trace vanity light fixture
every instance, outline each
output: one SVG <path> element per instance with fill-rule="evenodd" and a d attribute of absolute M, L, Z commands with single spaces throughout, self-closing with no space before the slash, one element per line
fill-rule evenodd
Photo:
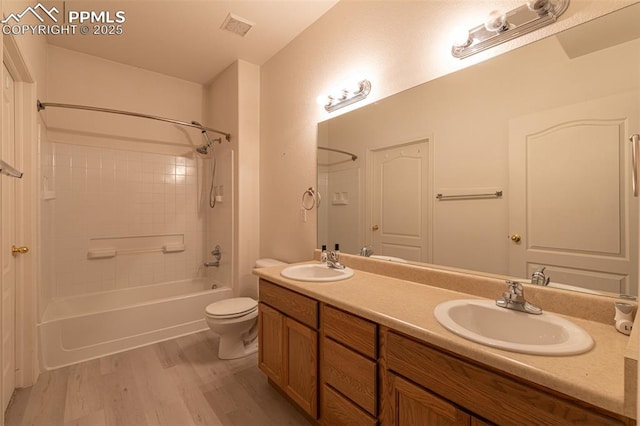
<path fill-rule="evenodd" d="M 506 13 L 495 11 L 491 12 L 483 24 L 471 29 L 465 34 L 457 35 L 451 50 L 453 56 L 460 59 L 464 58 L 518 37 L 555 22 L 560 15 L 565 12 L 569 4 L 569 0 L 527 0 L 525 4 Z"/>
<path fill-rule="evenodd" d="M 325 104 L 324 107 L 327 112 L 332 112 L 338 109 L 349 105 L 366 98 L 371 90 L 371 81 L 365 79 L 361 81 L 360 80 L 357 91 L 351 91 L 345 88 L 336 95 L 329 95 Z"/>

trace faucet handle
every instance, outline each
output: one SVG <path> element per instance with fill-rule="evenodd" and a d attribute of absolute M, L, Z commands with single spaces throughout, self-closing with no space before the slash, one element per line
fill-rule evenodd
<path fill-rule="evenodd" d="M 214 249 L 211 253 L 211 255 L 215 257 L 218 262 L 221 258 L 222 254 L 221 247 L 218 245 L 216 245 Z"/>
<path fill-rule="evenodd" d="M 508 286 L 507 290 L 503 294 L 503 299 L 510 302 L 520 303 L 524 303 L 525 301 L 524 293 L 524 289 L 521 283 L 516 281 L 507 280 L 506 283 Z"/>
<path fill-rule="evenodd" d="M 369 257 L 374 253 L 372 248 L 365 246 L 361 248 L 360 252 L 360 256 L 367 257 Z"/>
<path fill-rule="evenodd" d="M 508 289 L 503 294 L 502 298 L 496 300 L 496 305 L 501 307 L 537 315 L 542 314 L 542 309 L 537 306 L 530 303 L 524 298 L 524 287 L 520 282 L 507 280 Z"/>
<path fill-rule="evenodd" d="M 550 277 L 547 277 L 543 271 L 547 268 L 544 266 L 542 266 L 532 273 L 531 282 L 532 284 L 546 286 L 548 285 L 550 281 Z"/>
<path fill-rule="evenodd" d="M 517 281 L 515 281 L 507 280 L 506 283 L 508 286 L 507 292 L 505 294 L 515 295 L 519 296 L 523 296 L 524 294 L 524 289 L 521 283 Z"/>

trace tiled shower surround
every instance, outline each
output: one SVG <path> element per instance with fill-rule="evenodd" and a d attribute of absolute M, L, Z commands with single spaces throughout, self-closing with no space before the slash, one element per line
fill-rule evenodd
<path fill-rule="evenodd" d="M 52 145 L 53 159 L 53 184 L 55 199 L 44 202 L 53 204 L 53 260 L 52 297 L 61 297 L 191 278 L 202 274 L 204 222 L 200 207 L 203 185 L 198 183 L 198 161 L 202 170 L 203 160 L 175 156 L 133 152 L 58 143 Z M 116 249 L 116 257 L 89 259 L 89 249 L 98 251 Z M 180 246 L 186 247 L 183 252 L 163 253 L 163 245 Z"/>

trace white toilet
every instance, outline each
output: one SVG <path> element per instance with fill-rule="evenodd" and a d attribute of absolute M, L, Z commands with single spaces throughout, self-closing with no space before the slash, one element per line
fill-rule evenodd
<path fill-rule="evenodd" d="M 234 359 L 243 357 L 256 352 L 258 348 L 258 302 L 250 297 L 236 297 L 212 303 L 207 306 L 205 310 L 206 321 L 210 329 L 220 336 L 218 355 L 220 359 Z M 280 265 L 285 263 L 274 259 L 258 259 L 255 264 L 255 268 L 261 268 Z"/>

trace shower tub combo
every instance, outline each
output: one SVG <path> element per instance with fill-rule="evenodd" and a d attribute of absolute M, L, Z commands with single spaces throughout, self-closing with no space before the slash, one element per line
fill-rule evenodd
<path fill-rule="evenodd" d="M 212 288 L 212 280 L 194 279 L 70 296 L 50 301 L 38 326 L 38 333 L 42 368 L 48 370 L 149 344 L 208 329 L 204 314 L 206 305 L 232 297 L 233 293 L 230 287 Z M 109 258 L 129 253 L 154 252 L 161 246 L 164 253 L 170 253 L 184 251 L 184 236 L 176 234 L 91 238 L 89 242 L 88 261 Z M 205 144 L 195 149 L 198 153 L 210 155 L 212 166 L 212 184 L 209 192 L 210 208 L 215 206 L 214 190 L 215 158 L 212 153 L 214 141 L 221 143 L 222 139 L 212 139 L 207 132 L 212 132 L 223 136 L 228 141 L 232 140 L 229 133 L 205 126 L 196 121 L 185 121 L 128 111 L 90 106 L 43 102 L 37 101 L 38 112 L 50 107 L 130 116 L 198 129 L 202 134 Z"/>
<path fill-rule="evenodd" d="M 214 302 L 232 297 L 232 289 L 228 287 L 212 288 L 211 279 L 193 279 L 63 298 L 50 302 L 38 327 L 42 369 L 52 369 L 200 331 L 209 330 L 203 314 L 206 306 Z"/>

